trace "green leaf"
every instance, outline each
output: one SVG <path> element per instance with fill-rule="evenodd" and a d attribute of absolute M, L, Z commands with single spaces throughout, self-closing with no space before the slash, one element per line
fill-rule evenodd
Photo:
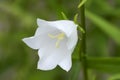
<path fill-rule="evenodd" d="M 119 38 L 120 33 L 120 29 L 118 28 L 116 28 L 118 27 L 111 24 L 99 16 L 96 15 L 86 10 L 86 14 L 87 18 L 89 18 L 93 23 L 97 25 L 97 27 L 104 31 L 104 32 L 112 38 L 114 39 L 114 41 L 120 45 L 120 36 Z"/>
<path fill-rule="evenodd" d="M 78 15 L 78 13 L 76 13 L 74 17 L 74 23 L 78 25 L 77 29 L 81 32 L 84 33 L 85 33 L 85 31 L 80 25 L 80 23 L 79 25 L 77 21 Z"/>
<path fill-rule="evenodd" d="M 78 8 L 79 8 L 83 5 L 84 5 L 87 0 L 83 0 L 79 3 Z"/>
<path fill-rule="evenodd" d="M 74 17 L 74 23 L 77 24 L 78 22 L 77 23 L 78 13 L 76 13 Z"/>
<path fill-rule="evenodd" d="M 88 65 L 87 63 L 88 68 L 96 70 L 103 72 L 110 73 L 120 73 L 120 57 L 116 57 L 108 58 L 109 57 L 103 58 L 98 58 L 100 57 L 96 58 L 88 58 L 87 61 Z"/>
<path fill-rule="evenodd" d="M 64 12 L 61 12 L 61 16 L 62 14 L 63 19 L 68 20 L 68 19 Z"/>

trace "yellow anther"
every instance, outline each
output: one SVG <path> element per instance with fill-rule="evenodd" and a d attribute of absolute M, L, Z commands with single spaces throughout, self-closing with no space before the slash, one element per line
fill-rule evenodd
<path fill-rule="evenodd" d="M 51 38 L 55 38 L 57 37 L 51 34 L 49 34 L 47 35 Z"/>
<path fill-rule="evenodd" d="M 55 44 L 58 49 L 60 42 L 60 41 L 64 39 L 65 35 L 64 33 L 61 33 L 57 35 L 48 34 L 49 37 L 54 39 L 55 37 L 57 39 L 56 44 Z"/>
<path fill-rule="evenodd" d="M 57 39 L 62 40 L 64 37 L 65 36 L 64 33 L 59 34 L 57 35 Z"/>

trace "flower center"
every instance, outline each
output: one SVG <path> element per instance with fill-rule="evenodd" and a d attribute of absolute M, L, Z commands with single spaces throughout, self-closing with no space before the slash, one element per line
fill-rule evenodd
<path fill-rule="evenodd" d="M 53 39 L 57 39 L 56 43 L 55 44 L 57 48 L 59 47 L 60 43 L 60 41 L 64 39 L 65 35 L 64 33 L 61 33 L 57 35 L 48 34 L 49 37 Z"/>

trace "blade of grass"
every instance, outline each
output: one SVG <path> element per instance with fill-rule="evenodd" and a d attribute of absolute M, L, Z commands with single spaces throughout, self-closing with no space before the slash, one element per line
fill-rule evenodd
<path fill-rule="evenodd" d="M 111 24 L 99 16 L 97 16 L 97 15 L 92 13 L 87 10 L 86 11 L 86 17 L 91 20 L 95 25 L 96 23 L 96 27 L 100 28 L 102 31 L 103 31 L 113 39 L 114 39 L 115 42 L 119 45 L 120 45 L 120 36 L 119 38 L 120 33 L 120 29 L 118 28 L 117 27 L 117 26 Z"/>

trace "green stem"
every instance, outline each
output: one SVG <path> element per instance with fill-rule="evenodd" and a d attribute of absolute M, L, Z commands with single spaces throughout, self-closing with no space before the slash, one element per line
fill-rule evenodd
<path fill-rule="evenodd" d="M 86 53 L 86 33 L 85 20 L 85 5 L 82 5 L 80 9 L 80 17 L 81 23 L 80 23 L 82 28 L 84 29 L 85 33 L 82 33 L 81 47 L 80 54 L 80 59 L 82 64 L 83 72 L 84 80 L 88 80 L 87 67 Z M 82 1 L 83 0 L 81 0 L 81 1 Z"/>

